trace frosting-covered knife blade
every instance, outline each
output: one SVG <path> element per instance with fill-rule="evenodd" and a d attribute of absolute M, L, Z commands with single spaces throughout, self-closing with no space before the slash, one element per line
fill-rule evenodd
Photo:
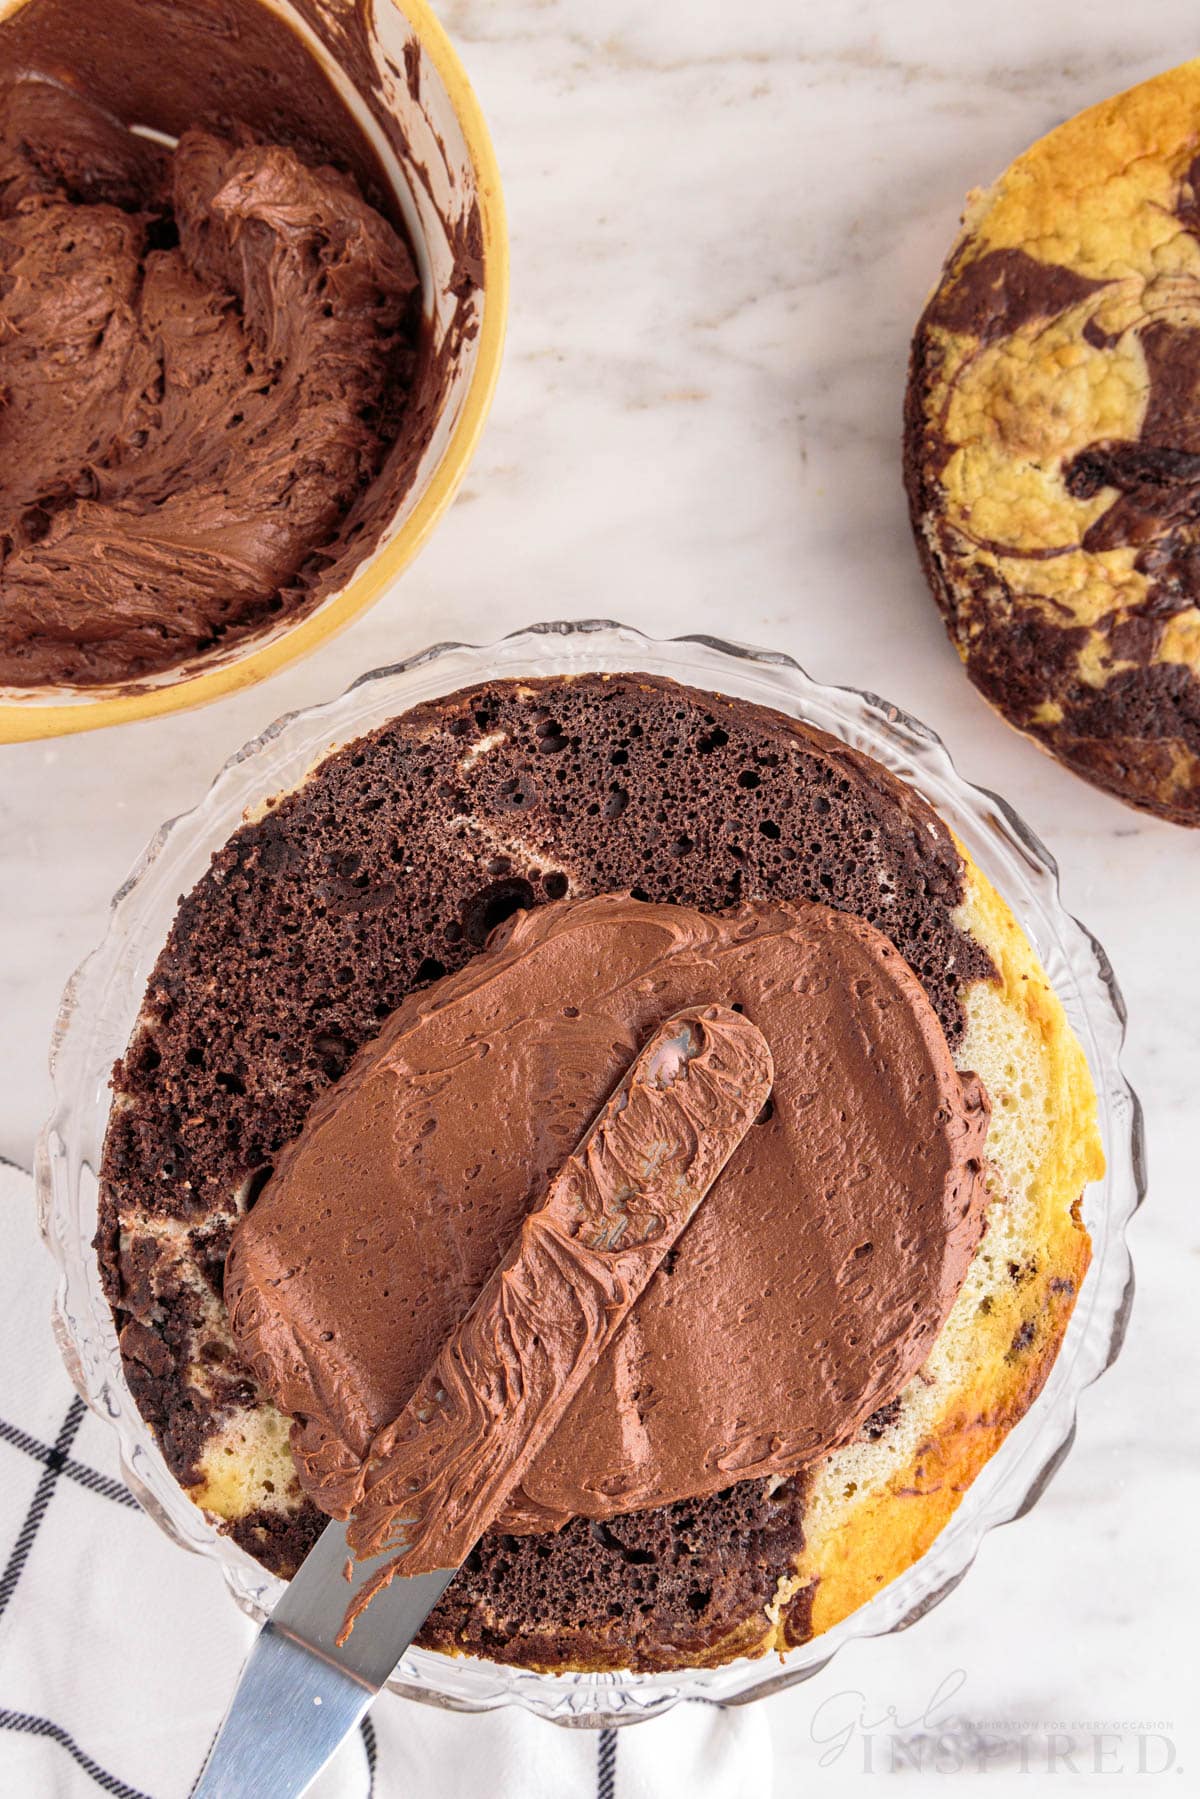
<path fill-rule="evenodd" d="M 292 1799 L 303 1792 L 361 1718 L 482 1533 L 499 1512 L 765 1104 L 775 1075 L 767 1041 L 750 1019 L 719 1006 L 687 1008 L 654 1031 L 535 1209 L 397 1419 L 377 1433 L 368 1453 L 352 1522 L 327 1526 L 261 1633 L 192 1799 Z"/>

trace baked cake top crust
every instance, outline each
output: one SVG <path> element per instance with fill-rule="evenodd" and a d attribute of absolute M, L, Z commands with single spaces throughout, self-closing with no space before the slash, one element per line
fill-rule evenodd
<path fill-rule="evenodd" d="M 1200 170 L 1200 60 L 1091 108 L 1036 143 L 987 192 L 971 196 L 962 232 L 915 333 L 906 416 L 906 476 L 918 545 L 934 592 L 973 681 L 1003 714 L 1084 777 L 1128 801 L 1180 823 L 1200 824 Z"/>

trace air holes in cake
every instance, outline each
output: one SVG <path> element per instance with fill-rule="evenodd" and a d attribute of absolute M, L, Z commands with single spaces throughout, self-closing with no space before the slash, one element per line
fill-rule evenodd
<path fill-rule="evenodd" d="M 235 1073 L 221 1072 L 214 1076 L 214 1084 L 227 1094 L 237 1097 L 244 1097 L 246 1092 L 245 1084 Z"/>
<path fill-rule="evenodd" d="M 313 1048 L 328 1079 L 335 1082 L 340 1079 L 354 1054 L 356 1045 L 347 1038 L 337 1033 L 325 1032 L 316 1036 L 313 1041 Z"/>
<path fill-rule="evenodd" d="M 603 816 L 608 820 L 614 820 L 624 814 L 629 802 L 629 796 L 627 790 L 615 783 L 611 788 L 608 796 L 604 803 Z"/>
<path fill-rule="evenodd" d="M 271 1176 L 273 1169 L 269 1163 L 256 1168 L 245 1183 L 243 1202 L 243 1210 L 248 1213 L 257 1201 Z"/>
<path fill-rule="evenodd" d="M 590 1531 L 595 1541 L 606 1549 L 615 1553 L 628 1565 L 647 1565 L 653 1563 L 654 1557 L 650 1552 L 631 1548 L 621 1541 L 607 1525 L 600 1521 L 591 1521 Z"/>
<path fill-rule="evenodd" d="M 435 957 L 426 956 L 418 966 L 414 979 L 417 984 L 425 984 L 441 979 L 446 972 L 445 964 Z"/>
<path fill-rule="evenodd" d="M 569 881 L 567 876 L 560 872 L 550 872 L 543 875 L 542 880 L 543 891 L 548 899 L 557 900 L 565 897 L 569 889 Z"/>
<path fill-rule="evenodd" d="M 781 836 L 781 828 L 774 820 L 765 819 L 760 822 L 759 829 L 761 835 L 771 841 L 778 841 Z"/>
<path fill-rule="evenodd" d="M 475 895 L 465 906 L 462 913 L 462 929 L 467 941 L 476 947 L 481 947 L 496 928 L 518 911 L 532 908 L 535 902 L 535 894 L 531 883 L 519 876 L 494 882 Z"/>
<path fill-rule="evenodd" d="M 859 1261 L 863 1260 L 873 1254 L 873 1243 L 869 1242 L 864 1242 L 856 1247 L 853 1253 L 854 1260 Z"/>
<path fill-rule="evenodd" d="M 747 768 L 738 775 L 738 784 L 741 788 L 752 791 L 760 786 L 760 777 L 756 771 Z"/>
<path fill-rule="evenodd" d="M 536 803 L 538 796 L 536 787 L 531 777 L 523 774 L 511 777 L 503 782 L 495 802 L 495 809 L 501 813 L 528 810 Z"/>
<path fill-rule="evenodd" d="M 541 754 L 556 754 L 568 747 L 568 739 L 563 733 L 557 721 L 547 718 L 536 727 L 537 748 Z"/>
<path fill-rule="evenodd" d="M 715 727 L 697 739 L 696 748 L 701 755 L 711 754 L 715 750 L 723 747 L 729 742 L 728 733 L 719 727 Z"/>

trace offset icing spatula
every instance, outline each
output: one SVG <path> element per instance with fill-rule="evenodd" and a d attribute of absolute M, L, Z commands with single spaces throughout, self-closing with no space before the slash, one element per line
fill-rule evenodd
<path fill-rule="evenodd" d="M 450 1569 L 394 1580 L 368 1608 L 341 1649 L 335 1643 L 347 1605 L 380 1571 L 388 1556 L 353 1565 L 349 1584 L 344 1572 L 351 1555 L 343 1523 L 329 1523 L 257 1637 L 230 1707 L 191 1799 L 285 1799 L 304 1793 L 347 1735 L 357 1726 L 457 1571 Z"/>
<path fill-rule="evenodd" d="M 362 1717 L 487 1526 L 495 1519 L 769 1097 L 774 1072 L 767 1041 L 748 1018 L 710 1005 L 682 1011 L 654 1032 L 577 1147 L 553 1177 L 542 1205 L 527 1216 L 503 1263 L 494 1272 L 401 1413 L 372 1443 L 353 1520 L 327 1526 L 260 1633 L 192 1799 L 291 1799 L 303 1793 Z"/>

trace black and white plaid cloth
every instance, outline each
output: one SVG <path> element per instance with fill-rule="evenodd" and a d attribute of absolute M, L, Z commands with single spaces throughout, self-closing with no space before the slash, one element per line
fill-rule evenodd
<path fill-rule="evenodd" d="M 216 1567 L 174 1546 L 140 1510 L 117 1476 L 113 1434 L 74 1395 L 48 1325 L 54 1269 L 37 1233 L 29 1175 L 0 1164 L 0 1202 L 5 1260 L 0 1332 L 0 1792 L 7 1799 L 74 1799 L 105 1792 L 117 1799 L 187 1799 L 254 1633 L 228 1597 Z M 649 1725 L 596 1733 L 563 1730 L 510 1709 L 480 1716 L 461 1716 L 383 1695 L 357 1738 L 347 1743 L 313 1790 L 313 1799 L 449 1799 L 485 1793 L 511 1799 L 659 1799 L 673 1793 L 759 1799 L 772 1788 L 769 1729 L 763 1709 L 685 1705 Z"/>

